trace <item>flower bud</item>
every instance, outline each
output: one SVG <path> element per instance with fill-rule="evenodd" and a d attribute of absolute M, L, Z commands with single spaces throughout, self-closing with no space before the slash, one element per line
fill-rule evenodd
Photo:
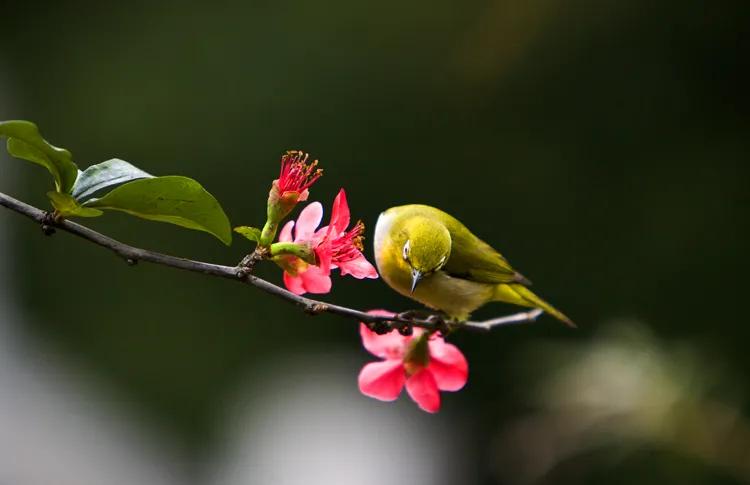
<path fill-rule="evenodd" d="M 281 168 L 279 178 L 273 181 L 269 194 L 267 214 L 269 221 L 277 224 L 288 215 L 297 203 L 307 200 L 309 189 L 322 174 L 322 169 L 317 169 L 318 160 L 308 162 L 309 155 L 300 151 L 288 151 L 281 157 Z"/>

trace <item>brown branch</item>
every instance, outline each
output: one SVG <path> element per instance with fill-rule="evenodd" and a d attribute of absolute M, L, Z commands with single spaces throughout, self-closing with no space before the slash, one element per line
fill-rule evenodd
<path fill-rule="evenodd" d="M 374 315 L 358 310 L 297 295 L 287 290 L 248 273 L 247 265 L 227 266 L 192 260 L 134 247 L 120 242 L 84 226 L 68 220 L 57 220 L 47 212 L 32 206 L 0 192 L 0 205 L 40 223 L 45 234 L 52 234 L 56 228 L 108 249 L 120 256 L 129 264 L 133 265 L 140 261 L 148 262 L 188 271 L 229 279 L 256 287 L 268 293 L 301 307 L 307 314 L 329 313 L 353 319 L 379 327 L 385 331 L 396 329 L 407 333 L 411 327 L 419 327 L 435 331 L 444 331 L 463 327 L 475 330 L 487 331 L 499 326 L 532 322 L 543 312 L 539 308 L 507 316 L 484 321 L 446 322 L 439 318 L 412 318 L 403 314 L 392 317 Z"/>

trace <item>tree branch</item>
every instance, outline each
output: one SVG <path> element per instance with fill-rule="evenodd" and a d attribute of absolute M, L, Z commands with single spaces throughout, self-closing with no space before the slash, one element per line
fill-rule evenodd
<path fill-rule="evenodd" d="M 539 308 L 485 321 L 445 322 L 438 318 L 412 318 L 401 315 L 391 317 L 370 314 L 362 311 L 300 296 L 265 280 L 249 274 L 246 267 L 242 265 L 232 267 L 187 259 L 135 247 L 123 243 L 84 226 L 68 220 L 55 220 L 50 213 L 32 206 L 0 192 L 0 205 L 40 223 L 45 234 L 52 234 L 56 228 L 108 249 L 125 259 L 127 263 L 133 265 L 141 261 L 223 278 L 254 286 L 270 294 L 299 306 L 308 314 L 330 313 L 367 323 L 385 326 L 385 330 L 397 329 L 406 332 L 412 327 L 419 327 L 434 331 L 443 331 L 450 329 L 463 327 L 475 330 L 487 331 L 500 326 L 532 322 L 543 312 Z"/>

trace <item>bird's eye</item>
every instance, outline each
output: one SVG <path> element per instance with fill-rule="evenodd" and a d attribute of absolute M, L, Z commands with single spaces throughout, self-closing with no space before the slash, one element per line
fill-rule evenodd
<path fill-rule="evenodd" d="M 408 261 L 409 257 L 410 247 L 410 242 L 411 241 L 407 240 L 403 247 L 403 259 L 406 261 Z"/>

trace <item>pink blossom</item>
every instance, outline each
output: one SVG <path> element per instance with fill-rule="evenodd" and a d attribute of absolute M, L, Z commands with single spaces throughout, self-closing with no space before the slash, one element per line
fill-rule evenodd
<path fill-rule="evenodd" d="M 412 336 L 404 336 L 395 331 L 380 336 L 362 323 L 359 327 L 363 345 L 369 352 L 384 360 L 364 365 L 358 377 L 360 391 L 367 396 L 384 401 L 392 401 L 396 399 L 405 385 L 408 395 L 425 411 L 435 414 L 440 408 L 440 391 L 459 391 L 465 384 L 468 377 L 468 364 L 464 356 L 457 347 L 444 341 L 443 337 L 434 334 L 429 336 L 423 329 L 415 328 Z M 373 310 L 368 313 L 391 316 L 395 314 L 382 310 Z"/>
<path fill-rule="evenodd" d="M 295 294 L 314 293 L 320 294 L 329 292 L 331 288 L 330 269 L 330 259 L 320 258 L 316 251 L 316 260 L 323 260 L 317 265 L 312 265 L 293 255 L 282 256 L 277 262 L 284 270 L 283 279 L 287 288 Z M 301 212 L 296 222 L 292 221 L 287 222 L 279 233 L 279 242 L 292 242 L 310 245 L 314 251 L 320 246 L 321 239 L 315 235 L 315 231 L 321 221 L 323 213 L 322 205 L 318 202 L 313 202 L 305 207 Z M 294 236 L 291 235 L 294 229 Z"/>
<path fill-rule="evenodd" d="M 276 224 L 288 215 L 298 202 L 307 200 L 309 193 L 309 189 L 316 180 L 322 176 L 322 170 L 317 168 L 318 161 L 308 162 L 308 154 L 298 151 L 288 151 L 282 158 L 279 178 L 273 181 L 268 199 L 267 212 L 269 222 Z"/>
<path fill-rule="evenodd" d="M 274 180 L 272 192 L 275 189 L 279 198 L 284 199 L 293 198 L 295 203 L 307 200 L 309 192 L 308 190 L 318 178 L 322 177 L 322 170 L 317 168 L 318 160 L 308 163 L 309 154 L 299 151 L 289 151 L 282 156 L 280 174 L 278 179 Z"/>
<path fill-rule="evenodd" d="M 362 253 L 362 244 L 364 225 L 359 221 L 351 230 L 346 231 L 350 218 L 350 213 L 346 199 L 345 192 L 342 188 L 334 201 L 330 225 L 317 229 L 322 219 L 323 209 L 321 203 L 313 202 L 304 208 L 296 221 L 288 221 L 279 233 L 279 241 L 309 245 L 315 254 L 316 264 L 312 265 L 295 256 L 290 255 L 282 257 L 278 262 L 284 269 L 284 283 L 289 290 L 296 294 L 311 293 L 328 293 L 331 288 L 330 270 L 338 268 L 342 275 L 351 275 L 357 279 L 378 277 L 376 269 L 366 259 Z"/>
<path fill-rule="evenodd" d="M 350 222 L 350 212 L 345 191 L 342 187 L 334 200 L 332 208 L 331 219 L 329 225 L 320 229 L 315 235 L 323 237 L 320 250 L 321 255 L 325 258 L 330 257 L 330 264 L 332 268 L 338 268 L 343 276 L 348 274 L 358 279 L 379 277 L 377 271 L 362 253 L 365 224 L 359 221 L 348 231 L 346 230 Z"/>

